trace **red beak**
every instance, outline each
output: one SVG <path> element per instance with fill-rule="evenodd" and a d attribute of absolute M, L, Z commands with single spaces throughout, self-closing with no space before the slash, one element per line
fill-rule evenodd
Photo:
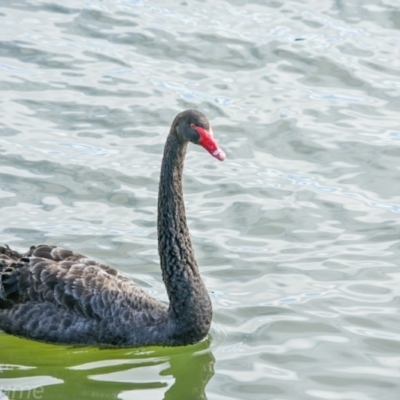
<path fill-rule="evenodd" d="M 213 132 L 211 127 L 207 130 L 203 128 L 198 126 L 194 126 L 194 129 L 199 133 L 200 137 L 200 139 L 199 144 L 203 147 L 213 156 L 222 161 L 226 158 L 226 155 L 224 151 L 220 149 L 217 143 L 214 138 Z"/>

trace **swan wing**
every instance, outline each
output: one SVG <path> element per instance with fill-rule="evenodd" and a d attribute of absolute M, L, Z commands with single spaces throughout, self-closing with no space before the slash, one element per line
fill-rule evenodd
<path fill-rule="evenodd" d="M 16 305 L 30 302 L 37 303 L 48 302 L 60 307 L 82 315 L 88 318 L 101 319 L 113 316 L 125 309 L 134 310 L 138 312 L 159 307 L 160 303 L 151 297 L 128 277 L 120 273 L 115 269 L 91 259 L 85 256 L 60 247 L 42 245 L 37 247 L 33 247 L 26 253 L 22 255 L 8 248 L 0 248 L 0 309 L 11 308 Z"/>

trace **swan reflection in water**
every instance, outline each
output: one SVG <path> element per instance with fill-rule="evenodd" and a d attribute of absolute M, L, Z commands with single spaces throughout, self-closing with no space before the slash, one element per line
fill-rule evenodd
<path fill-rule="evenodd" d="M 156 347 L 129 349 L 74 347 L 57 346 L 33 342 L 6 335 L 0 334 L 4 347 L 0 356 L 0 390 L 10 399 L 32 399 L 34 394 L 42 400 L 49 399 L 136 399 L 154 398 L 167 400 L 206 399 L 206 386 L 214 374 L 214 364 L 215 360 L 210 347 L 210 338 L 192 346 L 180 347 Z"/>

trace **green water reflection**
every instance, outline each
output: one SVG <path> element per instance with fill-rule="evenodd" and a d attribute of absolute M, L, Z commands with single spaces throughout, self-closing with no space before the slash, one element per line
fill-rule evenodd
<path fill-rule="evenodd" d="M 1 334 L 1 340 L 0 389 L 11 399 L 114 399 L 153 398 L 157 389 L 157 399 L 163 391 L 165 399 L 206 399 L 205 388 L 214 373 L 214 364 L 215 360 L 210 348 L 210 341 L 208 340 L 193 346 L 174 348 L 164 348 L 158 347 L 130 349 L 71 347 L 45 344 Z"/>

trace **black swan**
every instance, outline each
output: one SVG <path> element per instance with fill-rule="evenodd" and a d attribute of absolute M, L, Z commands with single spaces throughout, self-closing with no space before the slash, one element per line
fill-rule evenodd
<path fill-rule="evenodd" d="M 158 246 L 162 275 L 169 299 L 169 306 L 155 299 L 128 278 L 116 270 L 72 251 L 55 246 L 43 245 L 36 247 L 32 246 L 26 254 L 20 254 L 6 246 L 0 248 L 0 329 L 7 333 L 47 342 L 70 344 L 132 346 L 153 345 L 175 346 L 192 344 L 203 339 L 209 331 L 212 315 L 211 301 L 199 273 L 187 226 L 182 189 L 182 174 L 184 159 L 188 142 L 201 145 L 212 155 L 221 161 L 225 159 L 225 153 L 218 147 L 208 120 L 203 113 L 193 110 L 186 110 L 177 115 L 173 122 L 165 145 L 160 178 L 158 205 Z"/>

